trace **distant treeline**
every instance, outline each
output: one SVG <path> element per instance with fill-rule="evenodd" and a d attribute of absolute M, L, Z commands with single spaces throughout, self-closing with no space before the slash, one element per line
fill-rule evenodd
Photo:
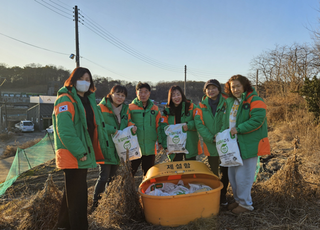
<path fill-rule="evenodd" d="M 17 66 L 12 67 L 8 67 L 4 64 L 0 64 L 0 84 L 6 79 L 5 83 L 0 87 L 3 89 L 26 88 L 38 85 L 58 85 L 56 84 L 51 84 L 55 82 L 62 86 L 65 80 L 70 76 L 71 72 L 62 68 L 47 65 L 43 66 L 35 64 L 30 64 L 22 68 Z M 126 86 L 128 93 L 127 99 L 130 101 L 136 97 L 135 91 L 135 87 L 138 82 L 133 82 L 118 80 L 107 77 L 95 77 L 94 78 L 95 85 L 97 89 L 96 94 L 96 98 L 101 98 L 108 94 L 111 89 L 114 85 L 119 84 Z M 168 91 L 172 85 L 178 85 L 183 89 L 184 85 L 183 81 L 162 82 L 154 83 L 149 82 L 152 88 L 151 96 L 150 98 L 159 102 L 167 101 Z M 187 98 L 192 100 L 193 102 L 198 103 L 201 99 L 203 95 L 203 87 L 205 82 L 201 81 L 187 81 L 186 90 Z"/>
<path fill-rule="evenodd" d="M 30 64 L 22 68 L 18 66 L 15 66 L 10 68 L 3 64 L 0 64 L 0 77 L 2 77 L 0 80 L 1 84 L 5 77 L 6 81 L 5 83 L 5 88 L 13 88 L 30 87 L 36 85 L 44 85 L 49 82 L 58 81 L 64 82 L 70 75 L 70 71 L 55 67 L 56 66 L 43 66 L 34 64 Z"/>

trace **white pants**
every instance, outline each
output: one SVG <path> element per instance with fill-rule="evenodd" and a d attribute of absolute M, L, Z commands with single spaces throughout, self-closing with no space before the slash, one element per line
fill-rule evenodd
<path fill-rule="evenodd" d="M 253 210 L 251 192 L 251 190 L 254 180 L 256 168 L 258 157 L 254 157 L 244 160 L 243 161 L 243 165 L 241 166 L 229 167 L 228 169 L 228 173 L 229 179 L 232 189 L 234 198 L 237 203 L 241 206 L 250 210 Z"/>

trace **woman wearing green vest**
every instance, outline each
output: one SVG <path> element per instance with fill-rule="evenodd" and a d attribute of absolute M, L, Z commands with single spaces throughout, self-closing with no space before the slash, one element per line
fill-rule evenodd
<path fill-rule="evenodd" d="M 56 162 L 57 168 L 63 169 L 64 175 L 65 185 L 57 226 L 58 229 L 88 229 L 87 208 L 87 184 L 86 180 L 87 174 L 87 168 L 96 168 L 96 160 L 103 160 L 108 157 L 107 149 L 108 147 L 108 139 L 101 113 L 96 105 L 95 96 L 95 88 L 90 71 L 86 68 L 78 67 L 72 73 L 69 78 L 65 81 L 64 86 L 58 92 L 57 98 L 54 105 L 54 111 L 52 117 L 54 129 L 54 137 L 56 153 Z"/>
<path fill-rule="evenodd" d="M 221 92 L 221 86 L 218 80 L 214 79 L 211 79 L 206 82 L 204 86 L 203 91 L 205 95 L 200 102 L 195 115 L 195 121 L 197 129 L 199 133 L 203 139 L 203 150 L 204 154 L 208 157 L 208 162 L 210 166 L 211 171 L 216 175 L 221 177 L 221 181 L 224 186 L 221 191 L 220 204 L 224 206 L 229 205 L 226 198 L 227 188 L 229 183 L 228 176 L 228 168 L 226 167 L 219 166 L 220 160 L 216 147 L 215 137 L 218 132 L 222 131 L 223 127 L 223 119 L 226 108 L 226 104 L 224 96 Z"/>
<path fill-rule="evenodd" d="M 196 156 L 198 155 L 198 144 L 199 140 L 194 121 L 193 116 L 196 106 L 191 101 L 186 99 L 186 97 L 179 86 L 174 85 L 169 89 L 168 96 L 168 100 L 167 104 L 164 109 L 162 119 L 161 128 L 162 144 L 165 149 L 167 148 L 167 138 L 163 128 L 167 125 L 170 125 L 182 123 L 187 123 L 183 126 L 183 130 L 188 133 L 187 134 L 186 148 L 189 153 L 187 154 L 181 153 L 177 154 L 173 153 L 168 156 L 171 161 L 182 161 L 184 157 L 187 160 L 196 160 Z"/>
<path fill-rule="evenodd" d="M 120 162 L 114 143 L 113 143 L 111 135 L 115 135 L 118 131 L 118 130 L 122 130 L 128 126 L 128 118 L 129 116 L 128 105 L 124 103 L 127 96 L 127 90 L 125 86 L 119 85 L 115 85 L 111 90 L 107 96 L 102 99 L 98 106 L 102 113 L 104 121 L 105 122 L 109 140 L 110 140 L 108 152 L 110 156 L 102 161 L 96 161 L 99 166 L 99 177 L 96 183 L 94 191 L 92 211 L 98 206 L 98 202 L 101 198 L 100 194 L 104 192 L 106 186 L 112 179 L 115 175 L 118 168 Z M 137 128 L 133 126 L 134 134 Z"/>
<path fill-rule="evenodd" d="M 231 135 L 237 134 L 237 138 L 240 151 L 243 162 L 243 166 L 228 167 L 228 173 L 230 182 L 232 189 L 235 202 L 229 205 L 227 208 L 236 214 L 254 210 L 251 194 L 251 190 L 254 180 L 258 156 L 266 155 L 270 154 L 270 146 L 268 138 L 266 111 L 266 105 L 261 97 L 259 97 L 248 79 L 241 75 L 233 75 L 228 81 L 225 86 L 225 92 L 230 96 L 227 100 L 227 109 L 224 121 L 224 126 L 230 128 Z"/>

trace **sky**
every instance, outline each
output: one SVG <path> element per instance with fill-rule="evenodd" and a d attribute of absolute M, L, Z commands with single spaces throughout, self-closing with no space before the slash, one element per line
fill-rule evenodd
<path fill-rule="evenodd" d="M 319 0 L 161 0 L 22 0 L 0 0 L 0 63 L 5 64 L 9 67 L 18 66 L 23 67 L 32 63 L 43 66 L 50 65 L 72 71 L 76 66 L 75 59 L 69 59 L 70 54 L 76 54 L 75 41 L 75 23 L 73 19 L 73 8 L 76 4 L 80 13 L 79 36 L 80 66 L 88 68 L 95 77 L 106 77 L 134 82 L 141 81 L 156 83 L 162 81 L 184 80 L 185 74 L 185 66 L 187 66 L 187 80 L 198 81 L 206 81 L 210 79 L 216 79 L 224 84 L 232 75 L 239 74 L 247 76 L 251 70 L 251 61 L 256 57 L 266 51 L 274 49 L 277 45 L 312 44 L 312 30 L 317 30 L 320 24 Z"/>

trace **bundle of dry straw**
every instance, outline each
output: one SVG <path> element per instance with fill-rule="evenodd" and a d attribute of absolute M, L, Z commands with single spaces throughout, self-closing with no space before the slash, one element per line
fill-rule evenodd
<path fill-rule="evenodd" d="M 135 222 L 141 222 L 144 218 L 143 210 L 140 202 L 139 197 L 137 190 L 135 186 L 135 182 L 131 172 L 131 165 L 130 161 L 123 162 L 118 170 L 117 175 L 112 182 L 108 185 L 107 189 L 106 194 L 103 195 L 98 207 L 92 214 L 89 218 L 90 225 L 90 229 L 106 229 L 110 228 L 115 229 L 119 228 L 120 229 L 122 225 L 131 224 Z"/>
<path fill-rule="evenodd" d="M 22 208 L 22 212 L 26 212 L 17 229 L 25 230 L 29 230 L 33 229 L 42 230 L 53 229 L 57 222 L 60 205 L 62 197 L 62 193 L 60 191 L 53 182 L 51 173 L 50 173 L 46 182 L 45 181 L 45 186 L 43 190 L 34 195 L 34 196 L 26 206 Z"/>

